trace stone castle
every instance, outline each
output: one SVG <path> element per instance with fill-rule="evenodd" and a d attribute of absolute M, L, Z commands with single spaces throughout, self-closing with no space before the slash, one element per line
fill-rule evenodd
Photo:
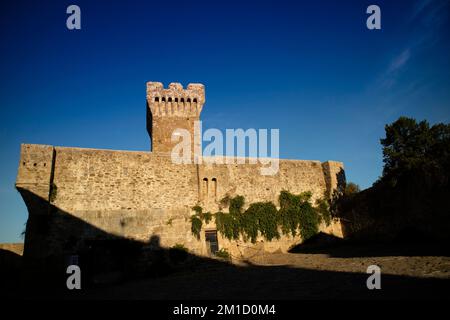
<path fill-rule="evenodd" d="M 69 255 L 90 243 L 116 238 L 124 238 L 151 244 L 152 239 L 158 239 L 158 245 L 166 249 L 180 243 L 197 255 L 206 256 L 220 248 L 225 248 L 235 257 L 244 257 L 261 252 L 285 251 L 302 241 L 300 237 L 285 236 L 269 242 L 261 238 L 254 244 L 242 241 L 229 241 L 216 232 L 214 222 L 204 225 L 199 239 L 192 234 L 190 218 L 193 214 L 192 207 L 198 204 L 213 212 L 218 209 L 219 201 L 225 196 L 243 195 L 248 203 L 268 200 L 278 205 L 278 196 L 283 189 L 295 194 L 311 190 L 314 199 L 331 194 L 345 179 L 342 163 L 333 161 L 279 160 L 279 172 L 272 176 L 260 175 L 260 164 L 176 164 L 171 161 L 170 152 L 174 146 L 170 136 L 175 129 L 182 128 L 194 135 L 194 122 L 199 120 L 205 100 L 205 90 L 202 84 L 189 84 L 185 90 L 181 84 L 171 83 L 167 89 L 160 82 L 147 82 L 147 129 L 151 138 L 152 152 L 123 151 L 62 147 L 46 145 L 22 144 L 16 186 L 25 201 L 29 214 L 26 231 L 24 255 L 33 258 L 44 258 L 51 255 Z M 342 237 L 341 224 L 335 220 L 330 226 L 321 225 L 321 230 Z"/>

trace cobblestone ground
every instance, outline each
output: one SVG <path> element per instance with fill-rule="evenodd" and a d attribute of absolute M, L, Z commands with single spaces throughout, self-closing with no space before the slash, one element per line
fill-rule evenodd
<path fill-rule="evenodd" d="M 334 249 L 309 250 L 314 252 L 268 254 L 256 257 L 237 266 L 220 263 L 206 262 L 197 267 L 179 271 L 168 276 L 134 281 L 112 287 L 94 290 L 82 296 L 87 298 L 170 299 L 219 299 L 223 298 L 234 299 L 403 299 L 414 298 L 437 299 L 450 299 L 450 258 L 448 254 L 443 254 L 441 249 L 437 250 L 424 247 L 360 246 L 342 246 Z M 378 265 L 381 269 L 381 290 L 368 290 L 366 284 L 368 276 L 366 272 L 369 265 Z"/>

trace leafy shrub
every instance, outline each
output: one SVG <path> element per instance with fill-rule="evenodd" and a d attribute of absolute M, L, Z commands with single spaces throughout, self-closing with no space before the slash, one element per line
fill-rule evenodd
<path fill-rule="evenodd" d="M 221 249 L 215 253 L 215 256 L 222 259 L 227 260 L 231 260 L 231 257 L 228 251 L 226 250 L 228 249 L 223 248 Z"/>
<path fill-rule="evenodd" d="M 178 244 L 176 244 L 171 248 L 173 249 L 185 251 L 187 252 L 189 250 L 182 244 L 176 243 Z"/>

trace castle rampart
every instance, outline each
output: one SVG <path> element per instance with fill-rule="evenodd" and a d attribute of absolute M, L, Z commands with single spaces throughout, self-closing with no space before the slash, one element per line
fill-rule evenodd
<path fill-rule="evenodd" d="M 217 164 L 207 160 L 200 164 L 173 164 L 169 153 L 171 145 L 169 133 L 179 125 L 183 128 L 190 128 L 191 120 L 198 119 L 204 102 L 204 86 L 199 84 L 191 84 L 184 90 L 180 84 L 173 83 L 165 90 L 161 83 L 149 82 L 147 86 L 147 102 L 149 111 L 153 145 L 153 152 L 120 151 L 23 144 L 16 183 L 29 212 L 24 256 L 41 257 L 54 254 L 67 254 L 82 247 L 86 242 L 115 237 L 130 239 L 145 243 L 157 235 L 163 248 L 183 243 L 191 252 L 201 255 L 208 255 L 204 231 L 216 229 L 213 223 L 204 226 L 199 240 L 192 234 L 190 218 L 193 214 L 192 207 L 199 204 L 207 211 L 217 212 L 222 197 L 240 195 L 245 197 L 247 204 L 262 201 L 271 201 L 278 206 L 278 196 L 283 189 L 295 194 L 307 191 L 313 192 L 313 200 L 325 196 L 331 196 L 333 191 L 346 182 L 342 163 L 330 161 L 280 160 L 278 172 L 272 176 L 260 175 L 260 163 L 230 164 Z M 245 244 L 250 251 L 245 253 L 239 245 L 240 241 L 228 241 L 218 234 L 219 248 L 228 248 L 233 255 L 244 255 L 256 248 L 267 251 L 285 250 L 302 241 L 299 237 L 285 236 L 267 243 L 260 239 L 257 244 Z M 340 226 L 337 222 L 328 228 L 321 228 L 341 237 Z"/>

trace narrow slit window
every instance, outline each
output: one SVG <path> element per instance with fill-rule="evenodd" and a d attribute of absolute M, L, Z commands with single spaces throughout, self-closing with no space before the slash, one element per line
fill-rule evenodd
<path fill-rule="evenodd" d="M 202 189 L 203 197 L 205 200 L 208 196 L 208 178 L 204 178 L 203 181 L 203 185 Z"/>
<path fill-rule="evenodd" d="M 212 178 L 212 195 L 214 198 L 215 200 L 217 197 L 217 180 L 216 178 Z"/>

